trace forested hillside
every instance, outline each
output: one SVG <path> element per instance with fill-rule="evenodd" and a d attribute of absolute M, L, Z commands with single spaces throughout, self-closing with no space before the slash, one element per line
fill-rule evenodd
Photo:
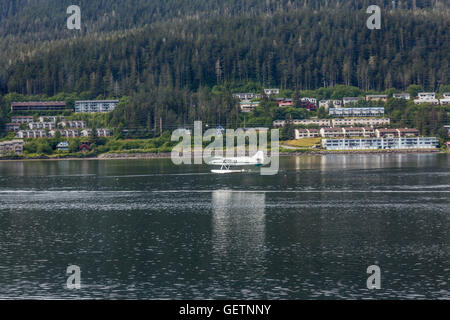
<path fill-rule="evenodd" d="M 43 94 L 49 96 L 75 94 L 85 98 L 130 96 L 127 105 L 113 115 L 114 123 L 139 126 L 144 125 L 151 126 L 162 117 L 165 123 L 180 123 L 201 117 L 212 118 L 220 123 L 225 118 L 237 118 L 234 100 L 230 97 L 233 89 L 251 83 L 261 86 L 276 86 L 283 89 L 304 90 L 335 86 L 339 84 L 355 86 L 363 90 L 383 91 L 392 88 L 403 90 L 414 83 L 426 90 L 438 90 L 441 85 L 449 84 L 449 31 L 450 27 L 449 0 L 427 0 L 395 1 L 395 10 L 391 1 L 341 0 L 191 0 L 127 0 L 80 0 L 77 4 L 81 7 L 82 17 L 81 31 L 66 29 L 66 9 L 73 1 L 33 0 L 12 0 L 0 2 L 0 93 L 4 95 L 13 92 L 29 95 Z M 382 8 L 382 30 L 368 30 L 365 25 L 369 15 L 364 11 L 370 4 L 379 4 Z M 8 106 L 0 101 L 6 114 Z"/>

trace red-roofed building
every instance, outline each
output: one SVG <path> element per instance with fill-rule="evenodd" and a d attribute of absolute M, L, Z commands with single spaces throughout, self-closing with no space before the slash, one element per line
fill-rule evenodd
<path fill-rule="evenodd" d="M 38 102 L 35 101 L 32 101 L 28 102 L 15 102 L 11 103 L 11 112 L 26 111 L 62 111 L 66 109 L 66 103 L 63 101 Z"/>

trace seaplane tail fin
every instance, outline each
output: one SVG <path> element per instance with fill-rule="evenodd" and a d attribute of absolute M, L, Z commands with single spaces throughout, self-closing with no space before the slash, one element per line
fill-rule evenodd
<path fill-rule="evenodd" d="M 264 153 L 263 151 L 259 151 L 251 158 L 254 160 L 258 161 L 259 163 L 263 163 L 264 161 Z"/>

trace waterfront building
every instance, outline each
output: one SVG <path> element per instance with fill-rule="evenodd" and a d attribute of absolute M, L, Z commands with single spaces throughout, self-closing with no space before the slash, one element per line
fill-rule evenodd
<path fill-rule="evenodd" d="M 78 113 L 101 113 L 113 111 L 115 109 L 119 102 L 119 100 L 87 100 L 83 101 L 76 101 L 75 104 L 75 112 Z"/>
<path fill-rule="evenodd" d="M 30 101 L 28 102 L 12 102 L 11 105 L 11 111 L 13 112 L 24 111 L 63 111 L 67 109 L 66 103 L 63 101 L 54 101 L 46 102 L 34 101 Z"/>
<path fill-rule="evenodd" d="M 330 108 L 328 113 L 332 116 L 343 117 L 370 117 L 383 116 L 384 114 L 384 107 L 378 107 L 374 108 Z"/>
<path fill-rule="evenodd" d="M 0 142 L 0 155 L 6 155 L 12 153 L 19 154 L 17 155 L 23 154 L 23 147 L 24 143 L 23 140 L 12 140 L 8 141 Z"/>
<path fill-rule="evenodd" d="M 40 138 L 47 137 L 47 134 L 45 130 L 19 130 L 16 135 L 16 137 L 23 139 L 28 138 Z"/>
<path fill-rule="evenodd" d="M 338 119 L 333 119 L 331 120 L 332 124 L 332 126 L 373 126 L 371 127 L 377 126 L 381 126 L 390 125 L 390 119 L 388 118 L 336 118 Z"/>
<path fill-rule="evenodd" d="M 65 141 L 58 143 L 57 148 L 58 151 L 68 151 L 69 149 L 69 142 Z"/>
<path fill-rule="evenodd" d="M 438 147 L 438 141 L 436 137 L 404 137 L 400 138 L 372 138 L 350 139 L 322 139 L 322 147 L 328 150 L 384 150 L 407 149 L 434 149 Z"/>

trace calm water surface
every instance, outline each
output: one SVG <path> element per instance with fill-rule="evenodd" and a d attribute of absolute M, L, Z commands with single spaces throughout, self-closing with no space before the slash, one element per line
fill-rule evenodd
<path fill-rule="evenodd" d="M 170 160 L 115 160 L 0 162 L 0 299 L 16 298 L 199 299 L 322 299 L 402 298 L 450 299 L 450 156 L 442 154 L 413 154 L 409 155 L 340 155 L 289 157 L 281 158 L 279 175 L 262 177 L 256 172 L 234 175 L 212 175 L 207 166 L 173 166 Z M 366 288 L 367 266 L 378 264 L 382 270 L 381 290 L 370 291 Z M 81 267 L 82 289 L 66 290 L 66 267 L 73 264 Z"/>

